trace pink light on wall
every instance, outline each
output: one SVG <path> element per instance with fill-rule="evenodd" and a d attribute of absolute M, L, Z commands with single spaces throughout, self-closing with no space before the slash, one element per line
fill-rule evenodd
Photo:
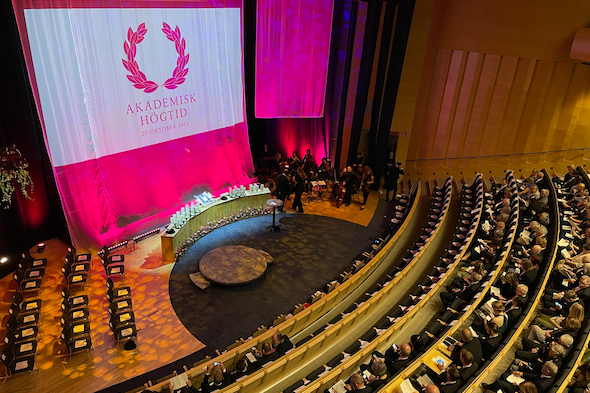
<path fill-rule="evenodd" d="M 297 117 L 315 118 L 323 116 L 325 103 L 333 8 L 333 0 L 257 0 L 257 24 L 255 93 L 255 116 L 261 118 L 274 118 Z"/>

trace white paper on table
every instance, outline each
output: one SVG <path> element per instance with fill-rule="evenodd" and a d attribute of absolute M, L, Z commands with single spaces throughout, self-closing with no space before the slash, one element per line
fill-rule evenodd
<path fill-rule="evenodd" d="M 565 258 L 571 258 L 571 255 L 566 249 L 562 249 L 561 252 L 562 256 Z"/>
<path fill-rule="evenodd" d="M 470 332 L 471 332 L 473 337 L 477 338 L 479 337 L 477 333 L 474 331 L 472 327 L 469 327 Z"/>
<path fill-rule="evenodd" d="M 489 231 L 491 228 L 491 226 L 488 221 L 486 221 L 482 224 L 482 228 L 485 232 L 489 232 Z"/>
<path fill-rule="evenodd" d="M 562 286 L 567 287 L 569 286 L 569 281 L 567 280 L 563 280 L 562 282 Z"/>

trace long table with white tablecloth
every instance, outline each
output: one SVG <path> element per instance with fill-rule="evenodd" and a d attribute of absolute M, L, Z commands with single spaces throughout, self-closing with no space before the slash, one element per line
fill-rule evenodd
<path fill-rule="evenodd" d="M 237 198 L 229 198 L 225 201 L 218 198 L 207 204 L 201 207 L 201 212 L 193 217 L 180 228 L 176 230 L 172 235 L 165 232 L 161 233 L 162 257 L 164 262 L 174 262 L 175 258 L 175 253 L 190 236 L 204 226 L 213 221 L 219 220 L 229 216 L 231 214 L 246 210 L 255 207 L 264 207 L 266 202 L 270 197 L 270 190 L 264 189 L 263 191 Z"/>

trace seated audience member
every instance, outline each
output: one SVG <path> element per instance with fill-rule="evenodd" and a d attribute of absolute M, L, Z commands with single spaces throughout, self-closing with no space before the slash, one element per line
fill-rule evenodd
<path fill-rule="evenodd" d="M 281 356 L 285 354 L 289 350 L 293 348 L 293 345 L 288 336 L 284 335 L 279 332 L 275 332 L 272 337 L 272 346 L 277 353 Z"/>
<path fill-rule="evenodd" d="M 247 359 L 243 358 L 237 362 L 235 368 L 230 374 L 229 376 L 232 381 L 233 382 L 246 375 L 248 375 L 249 371 L 249 363 Z"/>
<path fill-rule="evenodd" d="M 499 333 L 497 324 L 493 322 L 489 322 L 483 326 L 485 326 L 486 335 L 482 337 L 481 341 L 482 349 L 482 355 L 483 359 L 489 359 L 493 353 L 494 353 L 501 343 L 502 337 Z"/>
<path fill-rule="evenodd" d="M 527 258 L 522 260 L 520 264 L 521 272 L 518 276 L 518 281 L 522 284 L 526 285 L 527 287 L 531 287 L 536 279 L 539 272 L 534 268 L 533 264 L 530 259 Z"/>
<path fill-rule="evenodd" d="M 581 321 L 579 317 L 568 315 L 561 323 L 560 328 L 556 329 L 550 329 L 546 330 L 538 325 L 531 326 L 526 339 L 527 340 L 543 344 L 547 342 L 548 338 L 550 340 L 560 336 L 564 334 L 568 334 L 575 336 L 577 332 L 581 326 Z M 583 321 L 583 314 L 582 319 Z"/>
<path fill-rule="evenodd" d="M 462 349 L 460 353 L 461 366 L 460 371 L 461 384 L 465 384 L 477 371 L 479 367 L 478 363 L 474 361 L 474 357 L 472 353 L 465 349 Z"/>
<path fill-rule="evenodd" d="M 455 364 L 460 363 L 460 354 L 461 350 L 465 349 L 469 351 L 473 355 L 475 363 L 480 363 L 482 359 L 482 346 L 480 341 L 478 338 L 474 338 L 472 334 L 470 329 L 466 328 L 461 331 L 461 342 L 458 342 L 456 345 L 448 347 L 451 352 L 451 358 Z"/>
<path fill-rule="evenodd" d="M 454 393 L 458 391 L 461 387 L 461 375 L 459 370 L 457 366 L 453 364 L 449 367 L 446 370 L 443 374 L 444 378 L 438 385 L 441 393 Z"/>
<path fill-rule="evenodd" d="M 374 391 L 378 391 L 382 387 L 389 382 L 392 376 L 389 372 L 386 364 L 385 359 L 381 353 L 375 352 L 372 357 L 371 362 L 367 365 L 364 364 L 360 366 L 361 371 L 368 371 L 372 374 L 367 379 L 368 386 Z"/>
<path fill-rule="evenodd" d="M 500 280 L 496 281 L 495 286 L 500 290 L 500 294 L 499 298 L 502 300 L 513 298 L 515 296 L 516 288 L 519 284 L 518 280 L 518 276 L 513 272 L 508 272 L 501 276 Z"/>
<path fill-rule="evenodd" d="M 388 367 L 392 374 L 394 374 L 403 369 L 411 362 L 412 349 L 410 345 L 406 343 L 403 343 L 396 352 L 393 347 L 387 350 L 389 351 L 392 350 L 395 353 L 393 354 L 389 356 L 389 362 L 387 362 L 388 357 L 386 352 L 386 363 L 388 363 Z M 397 355 L 397 359 L 393 360 L 396 356 Z"/>
<path fill-rule="evenodd" d="M 490 323 L 494 323 L 498 327 L 498 331 L 501 336 L 507 331 L 509 323 L 508 318 L 505 312 L 504 304 L 499 301 L 493 301 L 492 304 L 492 308 L 491 313 L 489 313 L 489 308 L 487 312 L 490 314 L 491 319 L 488 323 L 487 319 L 482 320 L 477 318 L 474 322 L 473 327 L 475 331 L 483 335 L 487 334 L 486 333 L 485 326 Z M 487 311 L 483 310 L 488 306 L 485 306 L 481 309 L 485 312 Z M 478 321 L 481 321 L 481 324 L 477 324 Z"/>
<path fill-rule="evenodd" d="M 209 364 L 206 371 L 205 376 L 200 388 L 200 392 L 207 393 L 216 390 L 221 389 L 231 382 L 227 377 L 227 372 L 223 364 L 224 363 L 217 362 Z"/>
<path fill-rule="evenodd" d="M 556 342 L 553 342 L 548 345 L 537 349 L 537 351 L 528 351 L 520 350 L 516 351 L 515 358 L 511 367 L 512 371 L 518 371 L 539 372 L 542 365 L 547 361 L 551 361 L 560 367 L 563 358 L 566 354 L 566 349 L 560 344 Z"/>
<path fill-rule="evenodd" d="M 522 296 L 516 296 L 509 302 L 510 306 L 506 311 L 506 314 L 508 318 L 509 327 L 512 327 L 518 318 L 522 315 L 523 309 L 522 307 L 526 304 L 526 298 Z"/>
<path fill-rule="evenodd" d="M 364 379 L 359 373 L 354 373 L 349 380 L 348 384 L 346 385 L 346 389 L 349 391 L 366 393 L 370 393 L 374 391 L 373 390 L 372 388 L 366 385 L 366 381 Z"/>
<path fill-rule="evenodd" d="M 579 299 L 576 294 L 573 290 L 566 290 L 564 294 L 557 299 L 552 299 L 552 301 L 547 301 L 547 299 L 544 299 L 544 307 L 541 312 L 543 314 L 549 316 L 561 316 L 569 314 L 569 310 L 574 304 L 579 303 Z"/>
<path fill-rule="evenodd" d="M 267 363 L 275 360 L 282 355 L 280 355 L 280 354 L 275 351 L 269 343 L 266 342 L 262 344 L 261 349 L 260 351 L 256 350 L 255 352 L 255 356 L 260 359 L 260 364 L 263 365 Z"/>
<path fill-rule="evenodd" d="M 449 307 L 457 298 L 466 301 L 472 298 L 476 293 L 480 285 L 479 284 L 482 278 L 481 274 L 473 272 L 470 276 L 464 279 L 457 280 L 453 280 L 453 283 L 447 287 L 447 292 L 443 292 L 440 294 L 441 300 L 445 309 Z"/>
<path fill-rule="evenodd" d="M 536 387 L 539 393 L 547 393 L 553 384 L 556 375 L 558 371 L 558 367 L 555 363 L 548 361 L 542 365 L 540 373 L 533 373 L 518 371 L 514 371 L 511 373 L 515 376 L 524 378 L 528 382 L 532 382 Z M 504 374 L 504 378 L 497 381 L 499 388 L 505 393 L 513 393 L 516 391 L 514 385 L 504 379 L 508 376 Z"/>
<path fill-rule="evenodd" d="M 555 337 L 552 335 L 546 338 L 545 343 L 540 343 L 536 341 L 529 339 L 525 337 L 522 342 L 523 347 L 522 351 L 531 352 L 529 353 L 535 354 L 547 347 L 553 343 L 558 343 L 568 352 L 571 348 L 574 341 L 571 335 L 566 333 Z"/>

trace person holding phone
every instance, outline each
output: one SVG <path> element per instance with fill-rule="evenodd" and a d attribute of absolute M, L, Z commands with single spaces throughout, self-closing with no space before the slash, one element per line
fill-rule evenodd
<path fill-rule="evenodd" d="M 226 378 L 227 371 L 223 363 L 219 362 L 215 362 L 208 365 L 206 371 L 205 376 L 200 388 L 200 391 L 204 393 L 208 393 L 215 390 L 221 389 L 227 385 L 230 380 Z"/>

